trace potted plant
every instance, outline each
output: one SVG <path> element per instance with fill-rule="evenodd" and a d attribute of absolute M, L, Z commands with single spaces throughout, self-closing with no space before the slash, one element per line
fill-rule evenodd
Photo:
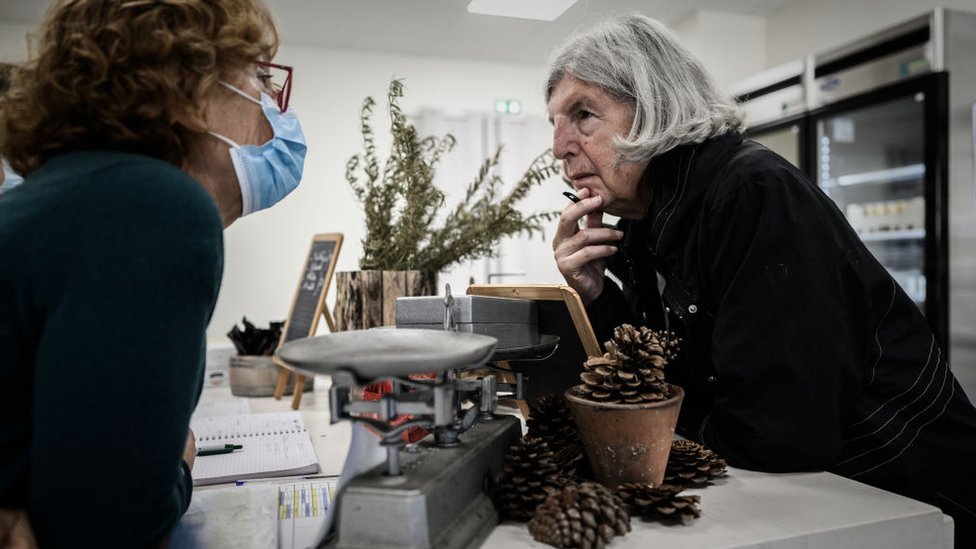
<path fill-rule="evenodd" d="M 673 334 L 625 324 L 615 328 L 613 338 L 605 343 L 607 351 L 602 357 L 591 358 L 584 364 L 585 370 L 580 376 L 583 383 L 567 390 L 565 396 L 577 425 L 594 477 L 603 484 L 612 488 L 629 483 L 660 485 L 664 477 L 677 419 L 684 393 L 680 387 L 665 382 L 664 369 L 678 350 L 678 343 Z"/>
<path fill-rule="evenodd" d="M 537 157 L 522 177 L 508 193 L 503 192 L 503 182 L 495 172 L 502 148 L 483 162 L 479 171 L 467 188 L 463 199 L 452 208 L 446 209 L 446 194 L 433 184 L 437 163 L 454 148 L 456 141 L 452 135 L 422 137 L 400 109 L 398 102 L 405 90 L 400 80 L 392 80 L 388 92 L 388 109 L 392 142 L 389 157 L 381 163 L 375 144 L 372 119 L 375 102 L 370 96 L 364 100 L 360 115 L 364 151 L 351 157 L 347 164 L 345 177 L 364 208 L 366 231 L 359 271 L 337 273 L 336 321 L 338 329 L 359 329 L 394 323 L 395 297 L 407 295 L 435 295 L 437 273 L 458 262 L 492 256 L 501 238 L 517 234 L 542 232 L 542 222 L 554 219 L 557 212 L 542 212 L 526 215 L 516 207 L 532 188 L 559 172 L 558 161 L 547 151 Z"/>

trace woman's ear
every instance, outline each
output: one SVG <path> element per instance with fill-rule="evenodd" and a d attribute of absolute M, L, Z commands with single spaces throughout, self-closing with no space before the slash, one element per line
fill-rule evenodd
<path fill-rule="evenodd" d="M 172 123 L 183 127 L 192 132 L 201 133 L 205 133 L 209 128 L 206 117 L 206 107 L 182 106 L 173 112 L 170 116 Z"/>

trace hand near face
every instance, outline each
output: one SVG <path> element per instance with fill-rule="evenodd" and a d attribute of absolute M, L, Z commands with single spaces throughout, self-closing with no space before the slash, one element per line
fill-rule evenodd
<path fill-rule="evenodd" d="M 183 456 L 183 460 L 187 463 L 188 467 L 192 470 L 195 462 L 196 453 L 197 451 L 195 443 L 195 436 L 192 430 L 190 430 L 187 439 Z"/>
<path fill-rule="evenodd" d="M 22 510 L 0 509 L 0 549 L 32 549 L 38 547 L 26 512 Z"/>
<path fill-rule="evenodd" d="M 606 262 L 606 258 L 616 253 L 617 248 L 608 243 L 620 240 L 624 233 L 615 229 L 606 228 L 602 226 L 603 213 L 601 207 L 603 202 L 601 196 L 591 196 L 589 189 L 584 188 L 579 191 L 580 202 L 569 204 L 561 214 L 553 242 L 554 257 L 558 268 L 569 286 L 576 290 L 585 305 L 589 304 L 602 294 Z M 579 220 L 585 217 L 585 227 L 580 229 Z"/>

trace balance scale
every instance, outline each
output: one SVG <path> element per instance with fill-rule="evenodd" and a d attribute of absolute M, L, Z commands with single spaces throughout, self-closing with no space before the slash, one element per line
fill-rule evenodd
<path fill-rule="evenodd" d="M 350 421 L 366 425 L 378 435 L 375 442 L 386 450 L 385 463 L 345 481 L 336 495 L 333 531 L 322 546 L 339 548 L 392 547 L 453 549 L 479 546 L 499 521 L 491 497 L 503 470 L 505 451 L 522 436 L 519 418 L 496 412 L 499 397 L 523 400 L 522 373 L 515 373 L 515 383 L 500 383 L 495 374 L 503 370 L 487 364 L 491 361 L 514 360 L 543 360 L 552 355 L 558 344 L 558 337 L 532 334 L 535 344 L 497 349 L 498 340 L 491 336 L 456 331 L 453 319 L 456 309 L 449 287 L 443 299 L 443 330 L 382 328 L 334 333 L 286 343 L 276 355 L 302 375 L 331 375 L 330 404 L 331 422 Z M 392 381 L 393 391 L 377 400 L 362 400 L 360 391 L 365 384 Z M 405 446 L 400 434 L 415 425 L 433 433 L 418 443 Z M 389 421 L 405 413 L 414 418 L 393 427 Z M 476 378 L 463 373 L 477 368 L 488 373 Z M 413 374 L 430 374 L 431 379 L 412 379 Z"/>

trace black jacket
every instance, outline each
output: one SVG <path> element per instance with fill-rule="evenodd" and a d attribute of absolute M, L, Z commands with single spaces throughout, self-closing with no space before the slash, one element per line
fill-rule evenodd
<path fill-rule="evenodd" d="M 610 272 L 623 283 L 623 292 L 608 279 L 603 294 L 587 308 L 601 342 L 608 338 L 614 326 L 626 321 L 672 330 L 683 340 L 681 358 L 666 370 L 669 381 L 685 388 L 686 396 L 679 420 L 679 432 L 716 450 L 735 466 L 773 472 L 824 469 L 940 506 L 956 519 L 958 540 L 962 521 L 976 522 L 976 494 L 961 487 L 954 464 L 976 463 L 976 412 L 954 377 L 920 310 L 869 252 L 834 203 L 787 161 L 758 144 L 730 134 L 695 145 L 679 147 L 652 160 L 642 179 L 653 194 L 643 219 L 619 224 L 626 234 L 620 251 L 609 264 Z"/>

